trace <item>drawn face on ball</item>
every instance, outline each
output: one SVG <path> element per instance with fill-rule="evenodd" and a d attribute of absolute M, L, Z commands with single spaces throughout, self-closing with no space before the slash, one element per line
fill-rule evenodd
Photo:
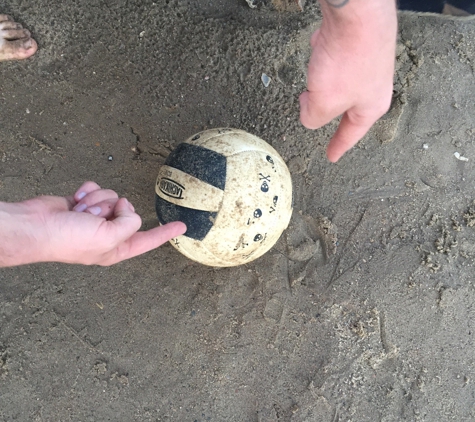
<path fill-rule="evenodd" d="M 278 190 L 282 188 L 279 179 L 279 175 L 273 158 L 268 154 L 265 159 L 258 168 L 258 172 L 256 178 L 258 182 L 257 187 L 259 193 L 256 192 L 257 199 L 259 207 L 254 210 L 252 217 L 249 218 L 247 224 L 249 228 L 248 234 L 246 235 L 247 241 L 242 243 L 242 248 L 245 249 L 257 243 L 264 244 L 267 237 L 267 232 L 272 226 L 273 222 L 278 218 L 279 208 L 279 195 L 284 194 Z"/>

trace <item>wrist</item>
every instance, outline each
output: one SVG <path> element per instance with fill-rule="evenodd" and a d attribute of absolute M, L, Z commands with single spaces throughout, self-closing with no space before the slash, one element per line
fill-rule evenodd
<path fill-rule="evenodd" d="M 41 247 L 42 241 L 42 228 L 41 219 L 38 213 L 33 212 L 27 202 L 15 203 L 8 203 L 0 202 L 0 267 L 16 266 L 36 262 L 45 261 L 45 250 Z"/>
<path fill-rule="evenodd" d="M 395 40 L 397 29 L 397 10 L 395 0 L 320 0 L 320 2 L 323 18 L 322 25 L 322 29 L 325 27 L 335 38 L 346 37 L 353 38 L 357 42 L 357 38 L 365 37 L 366 34 L 368 38 L 383 36 L 389 37 Z"/>

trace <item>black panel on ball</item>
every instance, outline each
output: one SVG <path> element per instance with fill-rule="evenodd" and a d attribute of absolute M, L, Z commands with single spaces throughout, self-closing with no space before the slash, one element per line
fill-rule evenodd
<path fill-rule="evenodd" d="M 226 179 L 226 157 L 223 155 L 212 150 L 196 145 L 186 143 L 182 143 L 177 146 L 169 155 L 165 161 L 165 165 L 175 168 L 215 187 L 224 191 Z"/>
<path fill-rule="evenodd" d="M 155 193 L 156 201 L 156 210 L 159 222 L 163 224 L 175 221 L 180 221 L 186 224 L 187 230 L 185 236 L 201 241 L 204 239 L 213 226 L 213 222 L 217 216 L 217 212 L 204 211 L 187 208 L 173 204 L 161 198 Z"/>

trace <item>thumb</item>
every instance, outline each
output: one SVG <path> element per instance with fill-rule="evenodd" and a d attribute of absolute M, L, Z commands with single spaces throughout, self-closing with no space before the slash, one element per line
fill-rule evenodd
<path fill-rule="evenodd" d="M 126 198 L 120 198 L 116 203 L 114 208 L 112 218 L 106 223 L 114 230 L 115 240 L 119 243 L 131 237 L 134 233 L 138 231 L 142 223 L 140 216 L 134 212 L 134 208 Z"/>
<path fill-rule="evenodd" d="M 113 219 L 107 222 L 112 225 L 115 231 L 114 235 L 117 247 L 112 251 L 108 264 L 119 262 L 131 258 L 149 251 L 156 248 L 171 239 L 185 233 L 186 229 L 186 225 L 181 222 L 174 222 L 148 230 L 144 232 L 138 232 L 141 225 L 141 219 L 139 215 L 134 212 L 134 208 L 124 197 L 117 201 L 114 211 Z"/>
<path fill-rule="evenodd" d="M 300 121 L 307 129 L 317 129 L 331 122 L 335 118 L 343 114 L 348 108 L 348 106 L 344 100 L 341 100 L 334 95 L 331 99 L 322 92 L 312 91 L 305 91 L 300 96 Z"/>

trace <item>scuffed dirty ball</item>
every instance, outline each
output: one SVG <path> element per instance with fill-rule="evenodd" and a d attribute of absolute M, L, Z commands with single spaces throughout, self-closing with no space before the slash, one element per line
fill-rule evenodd
<path fill-rule="evenodd" d="M 224 267 L 240 265 L 251 261 L 261 256 L 273 246 L 288 225 L 292 211 L 292 185 L 290 173 L 285 163 L 275 149 L 261 139 L 242 130 L 226 128 L 218 128 L 205 131 L 192 136 L 173 150 L 160 170 L 155 187 L 156 209 L 160 224 L 182 220 L 187 226 L 187 233 L 171 240 L 172 245 L 187 257 L 206 265 Z"/>

